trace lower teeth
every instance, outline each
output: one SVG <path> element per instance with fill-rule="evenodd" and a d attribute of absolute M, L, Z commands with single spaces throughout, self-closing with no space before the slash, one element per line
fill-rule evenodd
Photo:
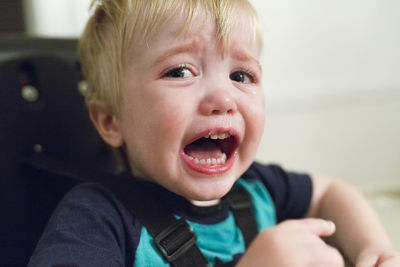
<path fill-rule="evenodd" d="M 220 157 L 218 159 L 214 158 L 202 159 L 195 158 L 191 156 L 188 156 L 188 158 L 196 164 L 206 165 L 217 164 L 224 164 L 226 161 L 227 157 L 225 153 L 222 153 Z"/>

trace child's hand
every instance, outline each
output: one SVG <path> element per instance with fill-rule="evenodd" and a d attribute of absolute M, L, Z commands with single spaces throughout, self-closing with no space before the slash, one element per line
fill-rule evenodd
<path fill-rule="evenodd" d="M 344 267 L 344 261 L 339 252 L 334 248 L 326 244 L 320 237 L 332 235 L 335 231 L 335 225 L 331 222 L 320 219 L 302 219 L 300 220 L 292 220 L 284 222 L 274 227 L 268 229 L 260 233 L 251 244 L 239 262 L 237 266 L 265 267 L 266 266 L 293 267 L 293 266 L 300 267 L 318 266 L 331 267 Z"/>
<path fill-rule="evenodd" d="M 360 255 L 357 261 L 356 267 L 396 267 L 400 266 L 400 253 L 395 251 L 391 249 L 384 250 L 381 246 L 376 248 L 370 248 L 363 251 Z"/>

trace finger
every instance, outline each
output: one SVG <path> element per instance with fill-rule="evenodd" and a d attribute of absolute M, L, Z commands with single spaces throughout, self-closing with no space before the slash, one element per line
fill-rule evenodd
<path fill-rule="evenodd" d="M 344 267 L 345 265 L 345 261 L 343 257 L 337 248 L 327 245 L 328 253 L 329 258 L 331 263 L 332 263 L 332 266 L 340 266 Z"/>
<path fill-rule="evenodd" d="M 333 234 L 335 232 L 336 228 L 335 224 L 331 221 L 326 220 L 322 219 L 312 218 L 309 218 L 301 220 L 310 231 L 315 234 L 319 236 L 329 236 Z"/>

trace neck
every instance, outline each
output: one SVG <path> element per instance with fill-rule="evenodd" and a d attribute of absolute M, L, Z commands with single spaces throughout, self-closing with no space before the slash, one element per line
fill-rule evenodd
<path fill-rule="evenodd" d="M 213 206 L 218 204 L 222 201 L 219 199 L 215 199 L 217 200 L 200 201 L 194 200 L 190 200 L 191 203 L 196 206 L 203 207 Z"/>

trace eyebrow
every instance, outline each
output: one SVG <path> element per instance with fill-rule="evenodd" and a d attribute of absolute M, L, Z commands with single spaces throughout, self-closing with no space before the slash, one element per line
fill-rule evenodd
<path fill-rule="evenodd" d="M 165 52 L 159 57 L 156 59 L 154 63 L 155 65 L 174 55 L 180 54 L 183 53 L 195 53 L 199 51 L 200 50 L 200 46 L 198 42 L 194 40 L 192 40 L 192 41 L 185 44 L 174 47 L 170 49 Z"/>
<path fill-rule="evenodd" d="M 168 58 L 174 55 L 180 54 L 183 53 L 194 53 L 198 52 L 201 48 L 200 43 L 195 40 L 193 40 L 189 42 L 188 43 L 177 46 L 170 49 L 165 52 L 159 57 L 154 61 L 154 65 L 156 65 Z M 231 47 L 230 51 L 231 57 L 239 61 L 246 62 L 252 62 L 256 63 L 257 66 L 262 73 L 262 67 L 259 61 L 254 57 L 248 54 L 245 50 L 239 49 L 232 49 Z"/>
<path fill-rule="evenodd" d="M 259 61 L 254 57 L 248 54 L 245 50 L 239 49 L 232 49 L 231 47 L 230 55 L 231 53 L 231 57 L 239 61 L 248 62 L 248 61 L 256 63 L 258 68 L 262 71 L 262 67 Z"/>

